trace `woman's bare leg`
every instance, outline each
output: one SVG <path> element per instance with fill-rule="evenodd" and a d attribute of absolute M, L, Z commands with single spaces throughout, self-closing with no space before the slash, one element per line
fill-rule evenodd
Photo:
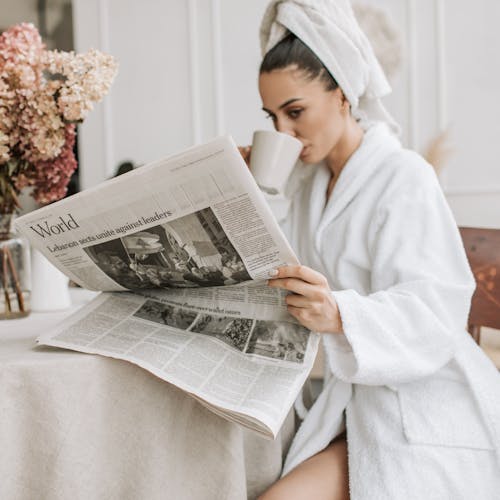
<path fill-rule="evenodd" d="M 335 440 L 325 449 L 302 463 L 268 489 L 258 500 L 349 500 L 347 446 L 345 434 Z"/>

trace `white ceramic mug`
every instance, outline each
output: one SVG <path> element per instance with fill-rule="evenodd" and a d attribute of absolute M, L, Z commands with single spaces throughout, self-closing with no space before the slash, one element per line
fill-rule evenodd
<path fill-rule="evenodd" d="M 299 140 L 287 134 L 275 131 L 262 130 L 254 131 L 250 161 L 250 169 L 257 183 L 262 190 L 271 194 L 283 193 L 288 179 L 299 156 L 303 146 Z"/>

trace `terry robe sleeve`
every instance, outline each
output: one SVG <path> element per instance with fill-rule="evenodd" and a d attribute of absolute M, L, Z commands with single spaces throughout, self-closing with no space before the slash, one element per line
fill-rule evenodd
<path fill-rule="evenodd" d="M 465 329 L 474 282 L 455 222 L 432 169 L 421 163 L 411 170 L 411 175 L 398 176 L 389 186 L 376 208 L 367 241 L 372 267 L 370 295 L 363 295 L 352 289 L 332 292 L 337 302 L 342 320 L 344 335 L 324 334 L 325 350 L 330 368 L 337 377 L 347 382 L 369 385 L 388 385 L 415 380 L 435 372 L 449 361 L 454 353 L 457 338 Z"/>

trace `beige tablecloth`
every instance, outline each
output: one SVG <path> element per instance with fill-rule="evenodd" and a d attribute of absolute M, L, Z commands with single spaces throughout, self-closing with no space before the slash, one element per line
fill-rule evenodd
<path fill-rule="evenodd" d="M 142 369 L 123 361 L 44 347 L 35 347 L 34 339 L 39 333 L 51 330 L 67 313 L 34 314 L 26 319 L 0 322 L 0 499 L 5 500 L 68 500 L 120 499 L 231 500 L 253 498 L 279 476 L 283 456 L 293 433 L 293 416 L 288 418 L 277 441 L 268 441 L 236 425 L 219 418 L 186 394 Z M 72 293 L 77 304 L 89 298 L 83 290 Z"/>

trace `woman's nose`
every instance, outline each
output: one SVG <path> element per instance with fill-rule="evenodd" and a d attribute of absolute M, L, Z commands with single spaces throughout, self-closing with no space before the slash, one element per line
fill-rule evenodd
<path fill-rule="evenodd" d="M 296 133 L 292 125 L 284 121 L 277 120 L 275 124 L 275 129 L 279 132 L 280 132 L 296 137 Z"/>

